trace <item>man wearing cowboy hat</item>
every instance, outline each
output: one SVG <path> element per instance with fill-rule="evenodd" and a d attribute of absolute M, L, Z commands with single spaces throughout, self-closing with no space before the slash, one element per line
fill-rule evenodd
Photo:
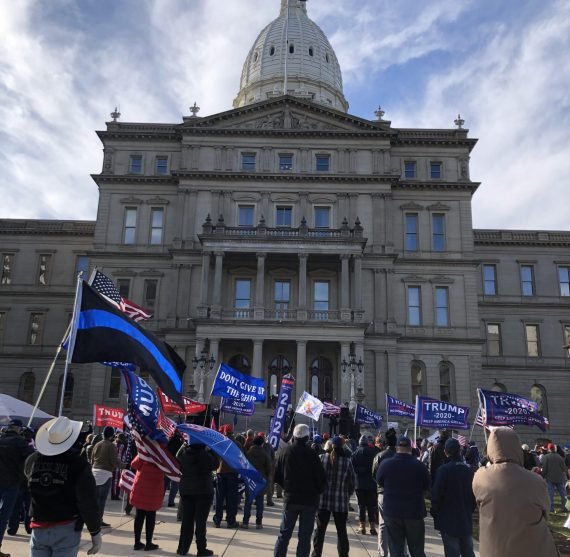
<path fill-rule="evenodd" d="M 31 505 L 30 509 L 32 533 L 30 544 L 30 557 L 42 556 L 52 552 L 63 557 L 76 557 L 79 549 L 82 528 L 85 523 L 92 537 L 92 547 L 86 552 L 90 555 L 96 554 L 101 548 L 100 517 L 95 482 L 88 463 L 82 458 L 74 447 L 82 429 L 83 423 L 61 416 L 45 423 L 36 433 L 36 443 L 37 451 L 26 460 L 25 471 L 31 495 Z"/>

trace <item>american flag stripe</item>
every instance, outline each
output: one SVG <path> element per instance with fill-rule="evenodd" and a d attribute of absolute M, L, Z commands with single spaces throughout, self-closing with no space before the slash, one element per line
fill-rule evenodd
<path fill-rule="evenodd" d="M 159 413 L 158 426 L 165 432 L 168 437 L 172 437 L 176 430 L 176 423 L 171 419 L 164 415 L 162 411 Z"/>
<path fill-rule="evenodd" d="M 458 440 L 459 444 L 463 447 L 467 445 L 467 441 L 466 437 L 460 434 L 453 434 L 453 437 Z"/>
<path fill-rule="evenodd" d="M 178 461 L 169 451 L 158 442 L 148 438 L 147 436 L 143 437 L 133 428 L 132 434 L 136 442 L 139 459 L 155 464 L 158 468 L 164 472 L 167 477 L 174 481 L 180 481 L 181 474 Z"/>
<path fill-rule="evenodd" d="M 340 407 L 328 402 L 323 402 L 323 409 L 321 413 L 324 415 L 336 415 L 340 414 Z"/>
<path fill-rule="evenodd" d="M 122 470 L 118 486 L 123 489 L 130 492 L 132 489 L 135 476 L 135 473 L 130 470 Z"/>

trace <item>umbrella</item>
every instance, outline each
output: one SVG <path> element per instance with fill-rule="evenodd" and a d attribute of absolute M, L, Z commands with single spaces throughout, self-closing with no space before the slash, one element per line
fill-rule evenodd
<path fill-rule="evenodd" d="M 202 444 L 207 446 L 219 456 L 235 471 L 239 473 L 252 494 L 253 499 L 265 488 L 266 481 L 260 473 L 252 466 L 238 446 L 234 442 L 218 432 L 208 428 L 192 424 L 183 424 L 176 427 L 183 434 L 190 437 L 190 444 Z"/>
<path fill-rule="evenodd" d="M 6 425 L 13 419 L 19 419 L 26 425 L 32 413 L 34 406 L 11 396 L 4 394 L 0 394 L 0 425 Z M 42 411 L 38 408 L 35 413 L 32 424 L 36 426 L 54 417 Z"/>

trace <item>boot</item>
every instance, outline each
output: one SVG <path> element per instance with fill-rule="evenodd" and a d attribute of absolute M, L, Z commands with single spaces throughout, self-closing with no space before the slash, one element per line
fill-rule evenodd
<path fill-rule="evenodd" d="M 365 535 L 366 533 L 366 529 L 365 522 L 359 522 L 359 526 L 357 530 L 357 533 Z"/>
<path fill-rule="evenodd" d="M 375 536 L 377 535 L 377 531 L 376 526 L 375 524 L 371 522 L 369 525 L 370 527 L 370 535 Z"/>

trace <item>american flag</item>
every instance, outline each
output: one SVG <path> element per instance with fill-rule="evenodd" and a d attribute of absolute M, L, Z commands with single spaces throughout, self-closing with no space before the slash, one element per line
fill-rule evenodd
<path fill-rule="evenodd" d="M 325 415 L 339 415 L 340 413 L 340 407 L 328 402 L 323 402 L 323 407 L 322 414 Z"/>
<path fill-rule="evenodd" d="M 484 411 L 481 409 L 479 409 L 476 416 L 475 423 L 481 427 L 486 427 L 486 420 L 484 416 Z"/>
<path fill-rule="evenodd" d="M 171 419 L 163 414 L 162 410 L 159 415 L 158 424 L 157 424 L 166 434 L 169 438 L 173 436 L 176 430 L 176 423 Z"/>
<path fill-rule="evenodd" d="M 95 269 L 90 279 L 89 284 L 109 301 L 124 313 L 137 322 L 152 318 L 151 313 L 126 298 L 122 297 L 116 285 L 109 277 Z"/>
<path fill-rule="evenodd" d="M 121 473 L 119 481 L 119 487 L 125 490 L 130 492 L 132 490 L 133 484 L 135 477 L 135 473 L 130 470 L 125 469 Z"/>
<path fill-rule="evenodd" d="M 465 436 L 458 434 L 453 434 L 453 438 L 457 439 L 460 445 L 460 446 L 465 447 L 467 444 L 467 440 Z"/>
<path fill-rule="evenodd" d="M 137 430 L 133 428 L 132 433 L 136 443 L 138 455 L 140 459 L 155 464 L 170 479 L 177 482 L 180 481 L 181 474 L 178 461 L 167 449 L 165 444 L 151 439 L 147 436 L 141 436 Z"/>

